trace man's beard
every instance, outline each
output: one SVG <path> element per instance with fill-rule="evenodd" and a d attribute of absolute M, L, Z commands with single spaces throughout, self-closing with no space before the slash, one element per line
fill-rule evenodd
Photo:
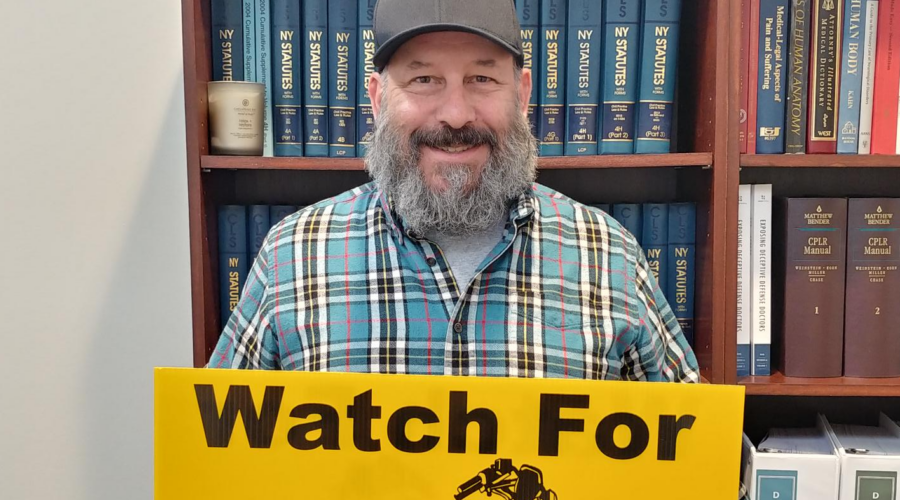
<path fill-rule="evenodd" d="M 432 129 L 416 129 L 408 138 L 404 135 L 383 98 L 381 112 L 375 123 L 374 134 L 366 154 L 366 168 L 380 189 L 391 197 L 394 211 L 400 216 L 406 228 L 421 235 L 436 232 L 452 235 L 465 235 L 485 230 L 496 224 L 509 213 L 510 203 L 531 187 L 536 177 L 536 145 L 527 118 L 517 111 L 518 106 L 509 112 L 510 129 L 501 137 L 491 130 L 468 126 L 458 129 L 447 127 Z M 476 179 L 471 165 L 443 163 L 436 165 L 438 174 L 445 182 L 447 188 L 437 192 L 429 187 L 418 164 L 420 160 L 420 146 L 439 148 L 461 145 L 485 145 L 491 149 L 489 157 Z"/>

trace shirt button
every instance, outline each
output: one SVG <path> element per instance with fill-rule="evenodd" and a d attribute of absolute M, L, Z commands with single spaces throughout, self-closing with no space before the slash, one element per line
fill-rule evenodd
<path fill-rule="evenodd" d="M 453 328 L 456 333 L 460 333 L 462 331 L 463 327 L 464 326 L 460 323 L 458 322 L 454 324 Z"/>
<path fill-rule="evenodd" d="M 436 263 L 436 259 L 432 257 L 428 257 L 426 260 L 427 264 L 430 266 L 434 266 Z"/>

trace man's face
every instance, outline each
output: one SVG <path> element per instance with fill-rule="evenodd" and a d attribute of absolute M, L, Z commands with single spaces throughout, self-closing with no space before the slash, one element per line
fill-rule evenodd
<path fill-rule="evenodd" d="M 524 69 L 518 78 L 513 56 L 498 45 L 478 35 L 459 32 L 438 32 L 418 36 L 405 43 L 394 53 L 384 75 L 374 72 L 368 84 L 376 121 L 375 134 L 367 156 L 367 167 L 379 186 L 393 196 L 399 213 L 411 228 L 423 233 L 433 229 L 457 233 L 465 233 L 490 225 L 514 195 L 520 194 L 534 179 L 534 144 L 526 117 L 531 85 L 530 74 Z"/>

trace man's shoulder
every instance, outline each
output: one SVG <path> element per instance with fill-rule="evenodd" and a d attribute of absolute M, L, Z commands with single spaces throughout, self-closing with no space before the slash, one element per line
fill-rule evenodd
<path fill-rule="evenodd" d="M 545 224 L 562 223 L 566 222 L 572 225 L 577 231 L 589 229 L 593 226 L 596 230 L 605 231 L 608 235 L 608 243 L 612 245 L 619 244 L 625 245 L 630 252 L 638 248 L 635 237 L 609 214 L 597 207 L 584 204 L 548 187 L 535 183 L 533 187 L 535 216 L 539 218 Z"/>
<path fill-rule="evenodd" d="M 360 186 L 302 208 L 272 226 L 269 232 L 268 240 L 272 242 L 285 236 L 294 234 L 299 230 L 312 225 L 323 227 L 327 219 L 329 225 L 339 221 L 346 223 L 349 219 L 357 217 L 364 218 L 377 203 L 377 199 L 380 193 L 372 181 Z"/>

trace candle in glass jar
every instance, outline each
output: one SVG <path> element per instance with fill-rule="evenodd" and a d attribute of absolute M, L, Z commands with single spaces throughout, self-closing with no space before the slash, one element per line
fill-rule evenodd
<path fill-rule="evenodd" d="M 255 82 L 233 81 L 210 81 L 208 85 L 208 97 L 210 141 L 210 150 L 212 154 L 229 155 L 261 156 L 263 152 L 264 84 Z"/>

